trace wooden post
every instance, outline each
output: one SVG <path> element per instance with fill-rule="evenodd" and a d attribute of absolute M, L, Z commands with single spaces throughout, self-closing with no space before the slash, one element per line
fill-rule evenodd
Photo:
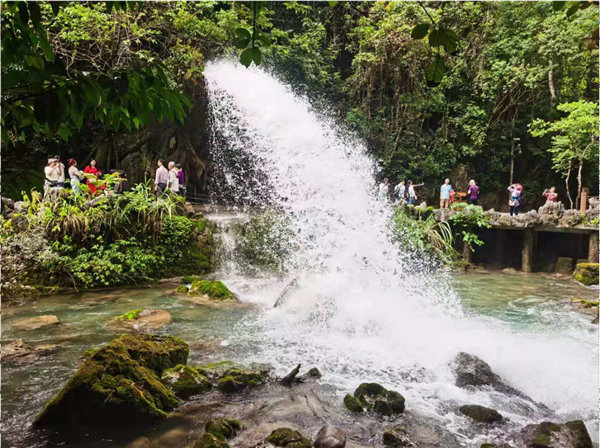
<path fill-rule="evenodd" d="M 588 262 L 593 263 L 599 263 L 599 235 L 598 231 L 592 231 L 589 235 L 588 259 Z"/>
<path fill-rule="evenodd" d="M 582 188 L 582 189 L 580 201 L 580 209 L 581 213 L 585 213 L 587 210 L 588 206 L 589 188 L 586 187 Z"/>
<path fill-rule="evenodd" d="M 533 257 L 533 253 L 535 237 L 534 230 L 530 228 L 525 228 L 523 234 L 522 264 L 521 268 L 523 272 L 532 272 Z"/>

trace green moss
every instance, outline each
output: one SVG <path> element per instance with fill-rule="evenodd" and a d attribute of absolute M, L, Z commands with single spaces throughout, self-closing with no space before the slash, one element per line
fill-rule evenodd
<path fill-rule="evenodd" d="M 235 436 L 240 429 L 241 431 L 241 425 L 239 421 L 234 419 L 228 418 L 217 418 L 212 420 L 207 423 L 205 429 L 206 433 L 211 434 L 222 440 L 227 440 Z"/>
<path fill-rule="evenodd" d="M 134 320 L 138 318 L 139 313 L 140 313 L 145 310 L 143 309 L 133 309 L 135 310 L 128 311 L 128 312 L 117 317 L 118 320 Z"/>
<path fill-rule="evenodd" d="M 597 285 L 599 280 L 599 263 L 578 263 L 576 269 L 573 274 L 573 278 L 579 282 L 587 286 L 593 285 Z"/>
<path fill-rule="evenodd" d="M 226 442 L 221 440 L 213 434 L 204 433 L 201 438 L 194 443 L 193 448 L 229 448 L 229 446 Z"/>
<path fill-rule="evenodd" d="M 198 276 L 192 275 L 186 275 L 182 277 L 182 283 L 187 285 L 192 283 L 195 281 L 202 280 L 202 278 Z"/>
<path fill-rule="evenodd" d="M 386 416 L 390 416 L 393 415 L 393 411 L 387 401 L 381 399 L 377 399 L 373 404 L 372 408 L 375 413 Z"/>
<path fill-rule="evenodd" d="M 188 287 L 185 285 L 180 285 L 174 290 L 178 293 L 187 293 L 188 291 Z"/>
<path fill-rule="evenodd" d="M 222 377 L 232 368 L 236 368 L 236 364 L 230 361 L 224 360 L 226 361 L 221 361 L 202 365 L 195 368 L 199 373 L 212 379 L 218 379 Z"/>
<path fill-rule="evenodd" d="M 207 295 L 210 299 L 219 300 L 235 300 L 233 295 L 229 289 L 220 281 L 197 280 L 192 283 L 189 292 L 192 295 Z"/>
<path fill-rule="evenodd" d="M 122 335 L 98 350 L 81 366 L 55 397 L 48 402 L 35 421 L 35 425 L 42 426 L 62 424 L 83 424 L 100 426 L 115 424 L 146 424 L 165 417 L 180 401 L 158 378 L 162 371 L 177 364 L 186 362 L 189 350 L 188 346 L 184 342 L 169 336 L 137 335 Z"/>
<path fill-rule="evenodd" d="M 312 447 L 312 443 L 298 432 L 289 428 L 278 428 L 269 435 L 265 440 L 270 443 L 274 445 L 279 447 L 298 448 L 308 448 Z"/>
<path fill-rule="evenodd" d="M 363 412 L 363 408 L 361 403 L 357 398 L 350 394 L 347 394 L 344 398 L 344 404 L 346 408 L 353 412 L 358 413 Z"/>
<path fill-rule="evenodd" d="M 211 388 L 211 384 L 208 378 L 202 375 L 196 370 L 191 367 L 180 364 L 173 368 L 164 370 L 161 377 L 163 383 L 167 384 L 176 395 L 181 398 L 189 398 L 190 396 L 203 393 L 207 391 Z"/>
<path fill-rule="evenodd" d="M 196 228 L 199 233 L 203 233 L 206 229 L 207 227 L 207 223 L 205 219 L 197 219 L 196 221 L 195 219 Z"/>
<path fill-rule="evenodd" d="M 225 375 L 218 381 L 217 386 L 218 389 L 225 393 L 234 393 L 242 391 L 246 389 L 254 388 L 265 384 L 267 380 L 267 376 L 265 372 L 257 370 L 233 368 L 227 371 Z"/>

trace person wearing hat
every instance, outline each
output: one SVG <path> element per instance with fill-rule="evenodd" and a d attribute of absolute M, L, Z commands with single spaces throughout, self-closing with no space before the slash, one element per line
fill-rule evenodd
<path fill-rule="evenodd" d="M 61 178 L 61 170 L 60 163 L 55 157 L 49 158 L 46 166 L 44 170 L 45 177 L 44 184 L 44 196 L 47 196 L 49 192 L 53 189 L 59 188 L 59 182 Z M 63 186 L 64 184 L 64 172 L 63 175 Z"/>

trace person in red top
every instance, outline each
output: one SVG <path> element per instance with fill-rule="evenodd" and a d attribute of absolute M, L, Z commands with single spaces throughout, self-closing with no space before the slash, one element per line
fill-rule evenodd
<path fill-rule="evenodd" d="M 91 160 L 89 164 L 85 168 L 83 173 L 91 175 L 94 177 L 86 179 L 86 183 L 88 186 L 92 195 L 95 195 L 96 191 L 105 189 L 105 185 L 97 186 L 93 183 L 98 180 L 98 179 L 103 173 L 97 168 L 95 160 Z"/>
<path fill-rule="evenodd" d="M 550 189 L 545 189 L 542 195 L 546 197 L 546 204 L 556 203 L 558 195 L 556 192 L 556 189 L 553 185 Z"/>

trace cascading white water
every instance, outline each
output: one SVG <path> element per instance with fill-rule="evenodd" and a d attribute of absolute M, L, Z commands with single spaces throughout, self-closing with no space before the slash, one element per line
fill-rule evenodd
<path fill-rule="evenodd" d="M 407 398 L 408 408 L 432 417 L 467 440 L 472 437 L 461 432 L 461 419 L 452 412 L 449 404 L 477 403 L 494 407 L 520 425 L 540 418 L 537 411 L 493 392 L 469 392 L 455 387 L 447 364 L 460 350 L 472 353 L 487 361 L 507 382 L 555 410 L 561 419 L 580 417 L 595 426 L 598 377 L 597 331 L 589 328 L 577 329 L 559 325 L 548 328 L 530 328 L 477 316 L 465 316 L 444 272 L 428 273 L 419 261 L 390 241 L 388 228 L 392 207 L 377 200 L 373 164 L 360 140 L 341 133 L 332 120 L 313 111 L 306 100 L 297 96 L 273 76 L 255 68 L 247 69 L 231 61 L 209 62 L 205 71 L 216 140 L 215 159 L 220 160 L 220 151 L 241 152 L 256 163 L 255 170 L 244 172 L 258 189 L 251 193 L 266 198 L 289 217 L 299 245 L 289 265 L 288 279 L 268 279 L 243 293 L 243 298 L 266 306 L 260 322 L 258 361 L 270 361 L 282 372 L 297 363 L 319 366 L 326 373 L 325 380 L 348 391 L 362 381 L 375 380 L 401 391 Z M 240 167 L 222 166 L 225 175 L 241 199 L 251 194 L 241 185 L 235 185 Z M 281 308 L 270 308 L 289 280 L 296 279 L 298 285 Z M 222 273 L 233 287 L 245 281 L 236 273 Z"/>

